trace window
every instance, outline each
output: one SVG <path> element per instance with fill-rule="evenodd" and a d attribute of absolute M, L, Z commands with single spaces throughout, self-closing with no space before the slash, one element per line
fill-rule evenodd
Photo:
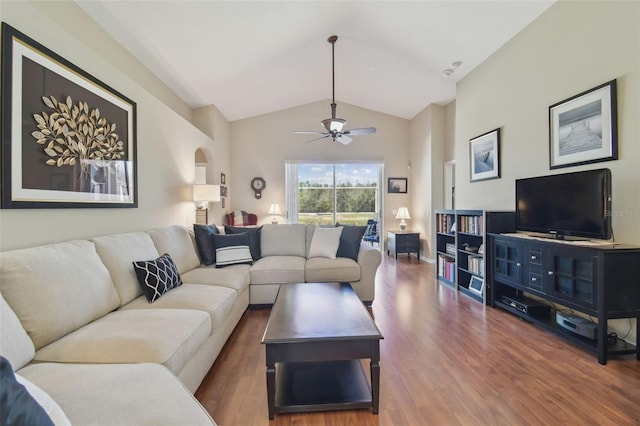
<path fill-rule="evenodd" d="M 363 225 L 370 219 L 377 219 L 381 210 L 382 164 L 358 162 L 348 163 L 325 163 L 297 162 L 286 164 L 287 200 L 287 215 L 290 223 L 303 223 L 332 224 L 336 222 Z"/>

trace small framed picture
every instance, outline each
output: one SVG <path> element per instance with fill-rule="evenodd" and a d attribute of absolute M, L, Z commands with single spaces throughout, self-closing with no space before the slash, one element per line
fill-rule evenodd
<path fill-rule="evenodd" d="M 500 129 L 498 128 L 474 138 L 470 140 L 470 182 L 500 178 L 499 150 L 500 140 Z"/>
<path fill-rule="evenodd" d="M 484 287 L 484 282 L 482 278 L 475 276 L 471 276 L 468 289 L 473 293 L 478 294 L 476 295 L 482 296 Z"/>
<path fill-rule="evenodd" d="M 407 193 L 408 182 L 408 178 L 388 178 L 388 193 Z"/>
<path fill-rule="evenodd" d="M 617 132 L 616 79 L 550 106 L 549 113 L 550 169 L 580 165 L 613 160 L 617 160 Z"/>
<path fill-rule="evenodd" d="M 221 180 L 221 185 L 226 185 L 226 177 L 225 173 L 221 173 L 221 177 L 220 182 Z"/>
<path fill-rule="evenodd" d="M 223 196 L 221 199 L 221 205 L 224 210 L 225 207 L 225 199 Z"/>

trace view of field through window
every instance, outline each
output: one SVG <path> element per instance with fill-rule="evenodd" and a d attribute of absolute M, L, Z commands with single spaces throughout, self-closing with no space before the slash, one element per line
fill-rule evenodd
<path fill-rule="evenodd" d="M 380 165 L 365 163 L 335 164 L 322 163 L 318 164 L 300 163 L 298 167 L 298 222 L 303 223 L 330 224 L 337 222 L 344 224 L 365 225 L 368 219 L 374 219 L 377 208 L 379 185 L 379 171 Z"/>

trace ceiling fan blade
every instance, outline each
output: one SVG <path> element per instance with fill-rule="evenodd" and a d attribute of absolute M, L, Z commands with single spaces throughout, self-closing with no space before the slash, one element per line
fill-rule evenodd
<path fill-rule="evenodd" d="M 367 127 L 369 128 L 364 128 L 352 129 L 344 131 L 343 134 L 356 135 L 362 135 L 375 134 L 376 132 L 376 128 L 372 127 Z"/>
<path fill-rule="evenodd" d="M 336 134 L 335 140 L 344 145 L 346 145 L 350 143 L 353 139 L 350 137 L 344 134 L 338 134 L 337 136 Z"/>
<path fill-rule="evenodd" d="M 300 134 L 309 134 L 322 135 L 326 134 L 324 132 L 312 131 L 293 131 L 293 133 Z"/>
<path fill-rule="evenodd" d="M 324 134 L 324 135 L 307 141 L 304 143 L 308 143 L 316 141 L 322 139 L 328 138 L 331 135 L 329 134 Z"/>

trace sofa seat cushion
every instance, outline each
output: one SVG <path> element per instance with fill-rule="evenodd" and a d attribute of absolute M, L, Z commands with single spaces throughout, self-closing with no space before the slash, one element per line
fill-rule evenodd
<path fill-rule="evenodd" d="M 260 259 L 250 268 L 251 280 L 251 285 L 270 284 L 295 283 L 300 283 L 305 281 L 305 258 L 297 256 L 268 256 Z"/>
<path fill-rule="evenodd" d="M 0 291 L 17 316 L 33 342 L 36 350 L 85 325 L 118 308 L 120 301 L 109 272 L 98 255 L 93 242 L 77 240 L 63 243 L 4 252 L 0 254 Z"/>
<path fill-rule="evenodd" d="M 147 233 L 140 232 L 109 235 L 93 238 L 91 241 L 95 244 L 96 250 L 102 261 L 106 266 L 110 273 L 115 287 L 120 298 L 120 306 L 124 305 L 140 296 L 143 292 L 137 278 L 132 262 L 145 259 L 152 259 L 157 258 L 160 254 L 157 250 L 151 238 Z"/>
<path fill-rule="evenodd" d="M 17 372 L 48 393 L 60 406 L 73 425 L 177 425 L 210 426 L 216 424 L 194 397 L 174 375 L 164 367 L 156 364 L 67 364 L 41 363 L 29 365 Z"/>
<path fill-rule="evenodd" d="M 360 265 L 352 259 L 339 257 L 334 259 L 315 257 L 307 260 L 305 269 L 305 274 L 306 282 L 351 282 L 360 280 Z"/>
<path fill-rule="evenodd" d="M 204 311 L 169 309 L 146 309 L 144 310 L 121 310 L 113 312 L 67 335 L 37 351 L 34 358 L 36 361 L 71 363 L 141 363 L 146 362 L 162 364 L 177 375 L 211 333 L 210 316 Z"/>
<path fill-rule="evenodd" d="M 183 285 L 170 291 L 151 304 L 142 296 L 121 308 L 121 310 L 142 309 L 192 309 L 207 312 L 211 320 L 211 331 L 213 332 L 224 319 L 228 317 L 232 309 L 237 298 L 237 293 L 233 289 L 218 286 L 195 284 L 183 284 Z"/>
<path fill-rule="evenodd" d="M 227 287 L 236 290 L 239 294 L 246 289 L 250 283 L 250 275 L 249 271 L 250 265 L 244 264 L 240 265 L 233 265 L 223 268 L 216 268 L 212 266 L 208 267 L 200 267 L 192 270 L 182 275 L 183 282 L 193 284 L 203 284 Z"/>

